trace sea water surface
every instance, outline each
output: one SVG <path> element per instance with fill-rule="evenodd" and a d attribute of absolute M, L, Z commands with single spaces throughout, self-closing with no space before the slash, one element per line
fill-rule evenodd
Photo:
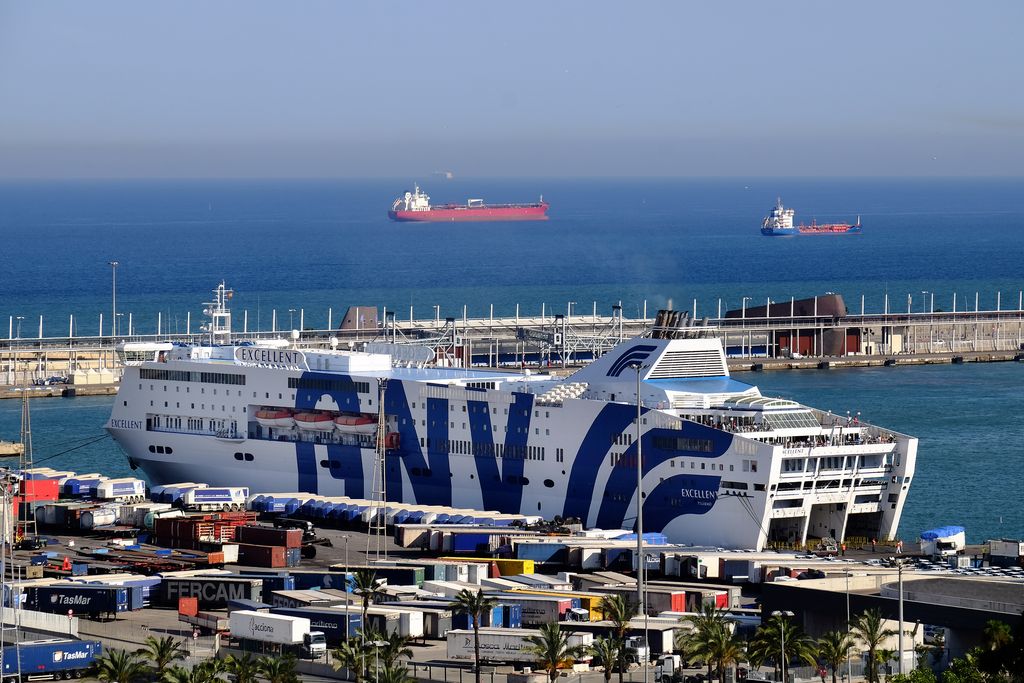
<path fill-rule="evenodd" d="M 542 223 L 396 224 L 385 219 L 390 202 L 410 184 L 407 180 L 40 182 L 0 183 L 0 326 L 21 316 L 21 336 L 35 336 L 42 315 L 45 334 L 96 334 L 101 312 L 109 329 L 112 260 L 118 260 L 118 311 L 132 316 L 135 331 L 154 332 L 159 311 L 164 331 L 183 331 L 190 313 L 194 331 L 211 288 L 222 279 L 235 290 L 236 329 L 245 310 L 251 328 L 268 329 L 275 309 L 279 329 L 291 326 L 323 327 L 330 307 L 335 323 L 348 305 L 375 305 L 422 318 L 446 316 L 501 314 L 553 312 L 609 311 L 620 300 L 628 317 L 672 302 L 701 316 L 747 305 L 838 291 L 853 310 L 881 311 L 887 295 L 891 310 L 945 309 L 972 307 L 1016 309 L 1024 282 L 1024 180 L 463 180 L 423 183 L 436 202 L 482 197 L 490 201 L 528 201 L 542 193 L 551 204 L 551 220 Z M 773 393 L 839 413 L 860 411 L 863 419 L 921 438 L 917 470 L 900 529 L 905 538 L 937 524 L 962 523 L 973 541 L 996 536 L 1024 536 L 1024 508 L 1017 479 L 1024 460 L 1022 364 L 1000 363 L 845 370 L 749 373 L 739 376 Z M 33 400 L 33 432 L 37 464 L 118 475 L 129 473 L 123 454 L 101 431 L 113 401 L 110 397 Z M 762 238 L 757 228 L 778 194 L 797 210 L 797 220 L 863 221 L 863 235 Z M 19 401 L 0 404 L 0 438 L 18 438 Z"/>

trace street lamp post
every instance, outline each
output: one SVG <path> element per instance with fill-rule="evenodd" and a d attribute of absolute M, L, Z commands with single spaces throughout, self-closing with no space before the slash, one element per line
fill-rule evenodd
<path fill-rule="evenodd" d="M 117 337 L 117 319 L 116 296 L 116 270 L 119 264 L 119 261 L 114 260 L 107 263 L 112 267 L 112 314 L 111 321 L 112 337 Z"/>
<path fill-rule="evenodd" d="M 345 572 L 344 577 L 346 595 L 345 606 L 345 632 L 344 639 L 347 644 L 348 643 L 350 626 L 349 623 L 349 610 L 350 606 L 347 593 L 349 588 L 349 555 L 348 551 L 349 535 L 346 534 L 343 536 L 345 548 Z"/>
<path fill-rule="evenodd" d="M 21 339 L 21 324 L 24 319 L 24 316 L 16 316 L 17 324 L 16 334 L 16 338 Z"/>
<path fill-rule="evenodd" d="M 904 674 L 904 606 L 903 583 L 902 575 L 903 563 L 897 560 L 898 582 L 898 665 L 898 672 L 902 677 Z"/>
<path fill-rule="evenodd" d="M 291 308 L 289 310 L 288 308 L 289 316 L 289 330 L 293 330 L 294 329 L 293 320 L 293 315 L 295 311 L 295 309 Z"/>
<path fill-rule="evenodd" d="M 636 459 L 637 489 L 636 498 L 637 534 L 637 591 L 638 609 L 644 620 L 644 641 L 643 645 L 645 653 L 644 672 L 644 681 L 647 682 L 649 660 L 650 654 L 649 650 L 647 625 L 648 621 L 645 596 L 645 558 L 643 550 L 643 505 L 644 501 L 643 488 L 642 427 L 641 374 L 644 366 L 639 363 L 634 363 L 633 368 L 636 372 Z"/>
<path fill-rule="evenodd" d="M 783 618 L 793 617 L 794 613 L 791 611 L 773 611 L 772 616 L 779 618 L 779 624 L 781 640 L 781 655 L 780 664 L 781 680 L 786 682 L 786 673 L 785 669 L 786 665 L 785 648 L 785 622 Z"/>
<path fill-rule="evenodd" d="M 922 297 L 922 313 L 928 313 L 928 299 L 929 291 L 921 291 Z"/>
<path fill-rule="evenodd" d="M 852 572 L 845 571 L 846 585 L 846 623 L 847 645 L 846 651 L 847 665 L 847 679 L 848 683 L 852 683 L 852 661 L 850 655 L 850 631 L 851 625 L 850 602 L 850 597 L 849 580 Z"/>

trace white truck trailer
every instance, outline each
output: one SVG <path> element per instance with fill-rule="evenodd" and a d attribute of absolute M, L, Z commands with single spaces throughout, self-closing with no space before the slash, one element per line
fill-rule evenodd
<path fill-rule="evenodd" d="M 530 635 L 539 636 L 541 631 L 534 629 L 510 628 L 480 628 L 479 632 L 481 661 L 491 662 L 528 663 L 537 661 L 537 657 L 528 651 Z M 447 658 L 452 659 L 465 659 L 472 660 L 474 656 L 474 633 L 471 629 L 447 631 Z M 569 645 L 590 646 L 593 642 L 593 633 L 574 633 L 569 636 Z M 586 655 L 580 661 L 589 661 L 590 657 Z"/>
<path fill-rule="evenodd" d="M 311 631 L 310 619 L 297 617 L 246 610 L 236 610 L 229 615 L 229 626 L 232 637 L 243 640 L 278 645 L 285 652 L 300 652 L 305 656 L 315 658 L 323 657 L 326 653 L 326 638 L 322 631 Z"/>

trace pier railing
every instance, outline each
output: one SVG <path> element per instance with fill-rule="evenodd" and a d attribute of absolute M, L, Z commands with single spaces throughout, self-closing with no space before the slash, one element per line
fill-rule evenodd
<path fill-rule="evenodd" d="M 954 356 L 966 353 L 1017 353 L 1024 344 L 1024 310 L 944 312 L 866 313 L 841 316 L 793 316 L 709 318 L 690 329 L 692 333 L 720 337 L 730 359 L 811 359 L 890 356 L 895 358 L 925 354 Z M 597 358 L 625 339 L 650 332 L 653 318 L 625 318 L 618 312 L 608 317 L 594 314 L 467 318 L 438 318 L 400 320 L 389 312 L 381 324 L 363 329 L 302 329 L 297 343 L 300 348 L 359 348 L 367 342 L 415 345 L 432 349 L 436 358 L 452 365 L 569 367 Z M 0 339 L 0 384 L 15 385 L 71 375 L 80 370 L 105 369 L 119 372 L 122 365 L 116 349 L 125 342 L 201 342 L 209 336 L 199 333 L 164 333 L 154 334 L 17 337 Z M 290 342 L 288 330 L 243 330 L 233 336 L 238 340 Z"/>

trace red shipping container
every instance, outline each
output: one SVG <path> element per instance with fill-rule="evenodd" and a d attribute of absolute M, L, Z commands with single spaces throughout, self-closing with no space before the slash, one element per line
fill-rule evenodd
<path fill-rule="evenodd" d="M 20 495 L 16 498 L 26 501 L 56 501 L 59 497 L 59 486 L 57 480 L 49 480 L 41 479 L 39 480 L 23 480 L 20 484 Z"/>
<path fill-rule="evenodd" d="M 281 529 L 265 526 L 238 526 L 236 530 L 236 538 L 239 542 L 263 545 L 275 545 L 290 548 L 300 548 L 302 544 L 302 529 Z"/>
<path fill-rule="evenodd" d="M 281 568 L 286 567 L 285 547 L 279 546 L 267 546 L 238 543 L 239 555 L 239 564 L 246 565 L 269 568 Z"/>
<path fill-rule="evenodd" d="M 195 616 L 198 612 L 198 597 L 180 597 L 178 600 L 178 613 L 191 616 Z"/>
<path fill-rule="evenodd" d="M 726 609 L 729 607 L 729 598 L 728 593 L 723 592 L 715 594 L 715 602 L 717 608 Z"/>
<path fill-rule="evenodd" d="M 671 611 L 676 612 L 686 612 L 686 594 L 684 590 L 680 592 L 672 592 L 670 600 Z"/>

